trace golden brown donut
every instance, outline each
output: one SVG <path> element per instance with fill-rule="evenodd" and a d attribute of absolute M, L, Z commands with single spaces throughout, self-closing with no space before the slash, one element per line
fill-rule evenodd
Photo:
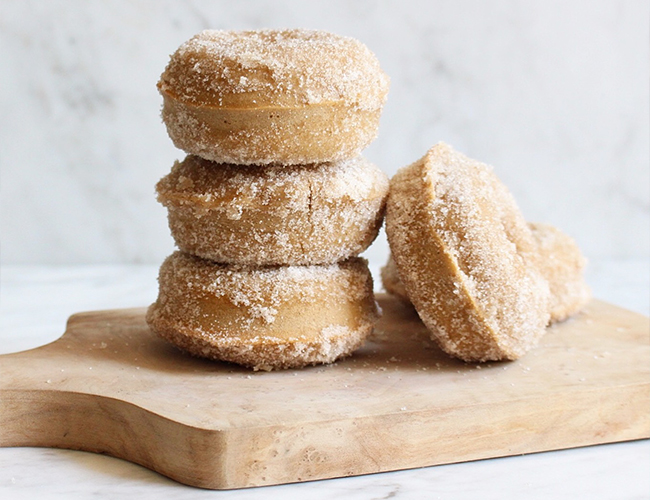
<path fill-rule="evenodd" d="M 385 290 L 390 294 L 405 302 L 410 303 L 407 292 L 399 276 L 398 270 L 391 253 L 387 262 L 380 270 L 380 276 L 382 284 Z"/>
<path fill-rule="evenodd" d="M 579 312 L 591 297 L 591 292 L 584 278 L 584 272 L 586 261 L 575 241 L 560 230 L 551 225 L 543 223 L 528 223 L 540 254 L 541 273 L 548 280 L 550 289 L 550 323 L 560 322 Z M 382 283 L 387 292 L 406 302 L 410 302 L 406 290 L 399 277 L 398 271 L 393 258 L 390 254 L 387 263 L 381 270 L 381 277 Z"/>
<path fill-rule="evenodd" d="M 584 272 L 586 261 L 575 241 L 570 237 L 552 225 L 541 223 L 530 223 L 531 230 L 538 247 L 541 259 L 540 263 L 542 273 L 549 282 L 551 295 L 550 306 L 550 319 L 551 323 L 562 321 L 580 311 L 591 297 L 591 292 L 584 278 Z"/>
<path fill-rule="evenodd" d="M 332 362 L 358 348 L 371 332 L 378 317 L 378 310 L 373 296 L 372 279 L 365 259 L 353 258 L 341 263 L 318 266 L 284 266 L 259 268 L 219 264 L 180 252 L 175 252 L 162 263 L 159 275 L 159 296 L 147 311 L 146 319 L 152 331 L 179 348 L 193 355 L 236 363 L 260 370 L 303 367 L 307 365 Z"/>
<path fill-rule="evenodd" d="M 322 31 L 297 30 L 224 31 L 206 30 L 181 45 L 172 56 L 157 85 L 163 98 L 162 116 L 171 139 L 178 148 L 217 162 L 239 164 L 301 164 L 334 161 L 357 156 L 376 136 L 381 112 L 389 87 L 389 80 L 371 51 L 359 41 Z"/>
<path fill-rule="evenodd" d="M 469 362 L 518 358 L 535 346 L 544 332 L 549 319 L 549 285 L 540 272 L 536 243 L 512 196 L 488 166 L 468 158 L 440 142 L 418 161 L 400 170 L 391 181 L 386 218 L 386 229 L 391 250 L 408 295 L 423 321 L 442 349 L 451 355 Z"/>
<path fill-rule="evenodd" d="M 388 178 L 381 170 L 360 156 L 350 160 L 324 164 L 278 168 L 271 166 L 243 166 L 215 163 L 190 155 L 182 162 L 175 164 L 171 172 L 157 184 L 158 200 L 168 208 L 168 219 L 172 235 L 180 249 L 201 257 L 224 263 L 259 265 L 295 265 L 332 263 L 357 255 L 366 249 L 376 237 L 382 223 L 388 188 Z"/>

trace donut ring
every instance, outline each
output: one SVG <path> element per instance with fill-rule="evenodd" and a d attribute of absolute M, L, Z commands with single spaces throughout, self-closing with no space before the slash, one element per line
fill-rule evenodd
<path fill-rule="evenodd" d="M 539 250 L 541 271 L 549 283 L 551 295 L 550 306 L 550 323 L 563 321 L 581 310 L 591 297 L 591 292 L 584 278 L 584 273 L 586 261 L 575 241 L 570 237 L 552 225 L 541 223 L 528 223 Z"/>
<path fill-rule="evenodd" d="M 258 268 L 218 264 L 181 252 L 176 252 L 164 261 L 160 269 L 158 298 L 148 309 L 146 319 L 153 332 L 177 347 L 193 355 L 241 364 L 259 370 L 302 367 L 319 363 L 330 363 L 358 348 L 371 332 L 378 317 L 378 310 L 373 296 L 372 279 L 365 260 L 358 258 L 327 266 L 286 266 Z"/>
<path fill-rule="evenodd" d="M 163 97 L 162 116 L 171 139 L 179 149 L 216 162 L 238 164 L 302 164 L 335 161 L 356 156 L 376 137 L 381 111 L 388 93 L 389 81 L 372 52 L 359 41 L 322 31 L 295 30 L 224 31 L 206 30 L 181 45 L 171 58 L 158 83 L 158 88 Z"/>
<path fill-rule="evenodd" d="M 581 310 L 591 297 L 591 292 L 584 278 L 584 271 L 586 264 L 586 260 L 574 240 L 560 230 L 548 224 L 540 223 L 528 223 L 540 254 L 540 263 L 542 275 L 547 279 L 550 289 L 550 324 L 565 320 Z M 387 263 L 381 270 L 381 280 L 386 291 L 405 302 L 410 303 L 407 292 L 399 277 L 398 270 L 391 254 Z"/>
<path fill-rule="evenodd" d="M 259 265 L 298 265 L 332 263 L 357 255 L 366 249 L 376 237 L 382 223 L 389 183 L 386 174 L 362 157 L 334 163 L 278 168 L 271 166 L 245 166 L 218 164 L 190 155 L 182 162 L 175 164 L 171 172 L 157 184 L 158 199 L 168 210 L 168 220 L 172 235 L 181 250 L 204 258 L 224 263 Z"/>
<path fill-rule="evenodd" d="M 510 359 L 516 359 L 533 347 L 544 333 L 549 319 L 549 285 L 540 272 L 535 241 L 512 196 L 488 166 L 468 158 L 439 142 L 420 160 L 400 170 L 391 181 L 386 218 L 386 229 L 390 247 L 408 296 L 435 340 L 445 352 L 468 362 Z"/>

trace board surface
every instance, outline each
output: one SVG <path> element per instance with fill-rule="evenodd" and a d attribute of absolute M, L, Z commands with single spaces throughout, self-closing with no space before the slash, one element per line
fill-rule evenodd
<path fill-rule="evenodd" d="M 378 298 L 384 314 L 371 340 L 351 357 L 329 366 L 274 372 L 255 372 L 229 364 L 206 361 L 186 356 L 152 335 L 144 321 L 144 309 L 90 312 L 71 316 L 63 338 L 37 349 L 0 356 L 0 446 L 39 446 L 68 448 L 107 453 L 142 465 L 186 484 L 213 489 L 237 488 L 353 475 L 520 454 L 650 437 L 650 319 L 594 299 L 580 316 L 550 328 L 539 347 L 517 361 L 475 365 L 448 358 L 428 338 L 428 334 L 412 308 L 382 294 Z"/>

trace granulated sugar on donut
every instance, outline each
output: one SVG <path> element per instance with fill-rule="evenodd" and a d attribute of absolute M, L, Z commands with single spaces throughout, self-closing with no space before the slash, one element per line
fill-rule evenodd
<path fill-rule="evenodd" d="M 536 243 L 539 254 L 540 271 L 549 284 L 550 290 L 549 310 L 550 314 L 550 324 L 563 321 L 581 311 L 591 297 L 591 293 L 584 276 L 586 261 L 575 241 L 556 227 L 543 223 L 528 223 L 532 235 Z M 385 266 L 381 268 L 381 280 L 386 291 L 405 302 L 410 302 L 405 288 L 399 277 L 397 268 L 391 254 Z"/>
<path fill-rule="evenodd" d="M 390 255 L 385 266 L 381 267 L 380 272 L 380 276 L 382 284 L 385 290 L 392 295 L 407 303 L 410 303 L 407 292 L 399 276 L 398 270 L 392 255 Z"/>
<path fill-rule="evenodd" d="M 359 41 L 322 31 L 299 30 L 220 31 L 207 29 L 181 45 L 173 55 L 158 84 L 164 100 L 162 115 L 170 136 L 176 146 L 185 151 L 217 162 L 239 164 L 300 164 L 334 161 L 357 156 L 376 136 L 380 114 L 388 92 L 389 80 L 372 52 Z"/>
<path fill-rule="evenodd" d="M 222 265 L 180 252 L 176 252 L 165 260 L 160 270 L 158 299 L 148 310 L 146 318 L 152 331 L 184 351 L 197 356 L 233 362 L 259 370 L 301 367 L 318 363 L 329 363 L 354 351 L 371 332 L 379 314 L 373 293 L 372 279 L 365 260 L 357 257 L 332 265 L 257 267 Z"/>
<path fill-rule="evenodd" d="M 423 158 L 398 172 L 391 181 L 386 218 L 386 229 L 392 253 L 408 295 L 423 321 L 443 350 L 466 361 L 482 361 L 518 358 L 536 345 L 549 321 L 549 286 L 540 269 L 537 245 L 511 194 L 497 178 L 491 167 L 469 158 L 440 143 L 432 148 Z"/>
<path fill-rule="evenodd" d="M 376 237 L 383 221 L 385 202 L 388 192 L 388 178 L 382 171 L 362 157 L 331 163 L 285 167 L 218 164 L 190 155 L 182 162 L 175 164 L 171 172 L 157 184 L 158 200 L 168 208 L 168 220 L 173 237 L 181 250 L 219 262 L 258 265 L 296 265 L 333 263 L 357 255 L 366 249 Z"/>
<path fill-rule="evenodd" d="M 585 280 L 584 272 L 586 264 L 586 260 L 575 241 L 557 228 L 549 224 L 539 223 L 530 223 L 531 230 L 540 252 L 540 264 L 542 273 L 549 282 L 551 297 L 549 310 L 551 323 L 562 321 L 575 314 L 583 308 L 591 297 L 591 292 Z"/>

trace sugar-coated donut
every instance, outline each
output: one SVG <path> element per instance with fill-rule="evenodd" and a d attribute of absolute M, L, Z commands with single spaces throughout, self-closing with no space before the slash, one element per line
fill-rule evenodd
<path fill-rule="evenodd" d="M 152 331 L 184 351 L 197 356 L 237 363 L 259 370 L 302 367 L 319 363 L 329 363 L 354 351 L 371 332 L 378 317 L 378 310 L 374 300 L 372 279 L 365 260 L 357 257 L 333 265 L 310 266 L 245 267 L 219 264 L 177 251 L 165 260 L 160 268 L 158 299 L 148 310 L 146 319 Z"/>
<path fill-rule="evenodd" d="M 398 298 L 404 302 L 410 303 L 410 299 L 408 298 L 408 294 L 399 276 L 398 270 L 391 253 L 386 264 L 386 265 L 380 268 L 380 276 L 383 287 L 388 293 Z"/>
<path fill-rule="evenodd" d="M 488 166 L 468 158 L 439 142 L 420 160 L 400 170 L 391 181 L 386 217 L 386 229 L 390 247 L 402 281 L 416 310 L 438 344 L 449 354 L 469 362 L 519 358 L 538 343 L 549 320 L 549 286 L 540 269 L 536 243 L 512 196 Z"/>
<path fill-rule="evenodd" d="M 381 111 L 387 96 L 389 81 L 372 52 L 358 40 L 321 31 L 295 30 L 224 31 L 206 29 L 183 44 L 172 56 L 158 84 L 163 100 L 162 116 L 171 139 L 178 148 L 217 162 L 239 164 L 301 164 L 334 161 L 354 157 L 376 137 Z"/>
<path fill-rule="evenodd" d="M 580 311 L 592 296 L 584 277 L 586 261 L 575 241 L 557 228 L 551 225 L 543 223 L 530 223 L 531 230 L 538 247 L 540 254 L 541 271 L 549 283 L 551 295 L 550 306 L 550 319 L 551 323 L 562 321 Z"/>
<path fill-rule="evenodd" d="M 332 263 L 357 255 L 366 249 L 376 237 L 382 223 L 389 183 L 386 175 L 374 165 L 360 156 L 351 160 L 322 164 L 276 168 L 272 166 L 243 166 L 214 163 L 190 154 L 183 162 L 175 164 L 171 172 L 157 184 L 158 200 L 168 208 L 168 219 L 172 235 L 180 249 L 198 256 L 223 263 L 259 265 L 297 265 Z"/>
<path fill-rule="evenodd" d="M 541 273 L 547 279 L 550 289 L 550 301 L 549 305 L 550 323 L 563 321 L 581 310 L 591 297 L 591 292 L 584 278 L 584 273 L 586 261 L 575 241 L 556 227 L 543 223 L 528 223 L 537 245 L 540 259 Z M 381 279 L 385 290 L 405 302 L 410 302 L 405 288 L 399 277 L 398 271 L 393 258 L 390 254 L 386 265 L 381 268 Z"/>

